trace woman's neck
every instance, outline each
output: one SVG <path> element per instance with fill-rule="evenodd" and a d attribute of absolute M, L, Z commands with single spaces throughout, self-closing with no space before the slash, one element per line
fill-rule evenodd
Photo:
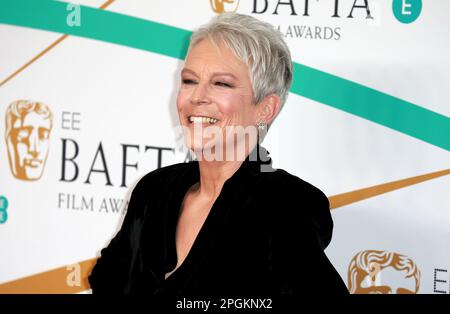
<path fill-rule="evenodd" d="M 203 160 L 199 162 L 200 180 L 198 185 L 195 190 L 200 195 L 204 197 L 212 200 L 216 198 L 220 193 L 223 186 L 226 180 L 230 178 L 240 167 L 243 162 L 239 160 L 231 161 L 209 161 Z"/>

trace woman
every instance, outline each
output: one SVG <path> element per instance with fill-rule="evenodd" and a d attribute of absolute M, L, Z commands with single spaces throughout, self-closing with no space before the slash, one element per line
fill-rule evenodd
<path fill-rule="evenodd" d="M 248 16 L 231 13 L 220 15 L 193 34 L 181 78 L 177 107 L 186 145 L 196 156 L 197 160 L 164 167 L 151 172 L 142 178 L 133 191 L 126 216 L 121 229 L 101 255 L 89 279 L 93 293 L 136 293 L 165 296 L 234 296 L 238 297 L 292 295 L 321 292 L 346 293 L 347 289 L 323 251 L 331 239 L 333 225 L 327 197 L 316 187 L 281 169 L 273 169 L 268 152 L 260 144 L 268 128 L 285 102 L 292 80 L 292 63 L 289 50 L 279 33 L 271 25 Z"/>

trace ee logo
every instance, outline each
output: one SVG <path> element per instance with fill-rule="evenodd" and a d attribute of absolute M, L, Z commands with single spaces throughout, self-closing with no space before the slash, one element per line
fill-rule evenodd
<path fill-rule="evenodd" d="M 6 212 L 8 205 L 8 201 L 5 196 L 0 196 L 0 224 L 5 223 L 7 220 L 7 210 Z"/>
<path fill-rule="evenodd" d="M 414 22 L 420 15 L 422 8 L 422 0 L 393 0 L 392 8 L 394 15 L 398 21 L 402 23 L 407 24 Z"/>

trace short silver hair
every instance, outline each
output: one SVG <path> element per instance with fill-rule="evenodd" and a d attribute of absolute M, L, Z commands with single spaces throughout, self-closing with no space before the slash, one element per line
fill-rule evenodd
<path fill-rule="evenodd" d="M 271 24 L 259 20 L 251 16 L 234 13 L 223 13 L 213 18 L 208 24 L 202 26 L 192 34 L 189 47 L 188 52 L 198 43 L 205 38 L 209 39 L 214 45 L 224 44 L 234 52 L 236 56 L 244 61 L 248 67 L 253 90 L 255 104 L 259 103 L 267 96 L 273 93 L 277 94 L 280 98 L 282 107 L 286 101 L 289 90 L 292 82 L 293 70 L 291 55 L 289 49 L 280 32 L 274 28 Z"/>

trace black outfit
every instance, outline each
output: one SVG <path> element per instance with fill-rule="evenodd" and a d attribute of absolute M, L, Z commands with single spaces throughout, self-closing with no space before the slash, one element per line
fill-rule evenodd
<path fill-rule="evenodd" d="M 175 235 L 181 203 L 188 189 L 200 180 L 198 160 L 175 164 L 152 171 L 141 179 L 133 191 L 126 216 L 121 229 L 108 246 L 101 251 L 101 255 L 89 278 L 93 293 L 144 294 L 154 296 L 228 296 L 242 297 L 314 294 L 348 294 L 347 288 L 323 251 L 331 240 L 333 225 L 327 197 L 316 187 L 281 169 L 271 168 L 271 160 L 264 148 L 257 145 L 253 151 L 259 151 L 258 160 L 252 161 L 249 155 L 239 168 L 224 184 L 221 192 L 210 211 L 188 255 L 178 269 L 165 279 L 165 273 L 172 271 L 177 263 Z M 272 172 L 261 171 L 261 166 L 270 167 Z"/>

